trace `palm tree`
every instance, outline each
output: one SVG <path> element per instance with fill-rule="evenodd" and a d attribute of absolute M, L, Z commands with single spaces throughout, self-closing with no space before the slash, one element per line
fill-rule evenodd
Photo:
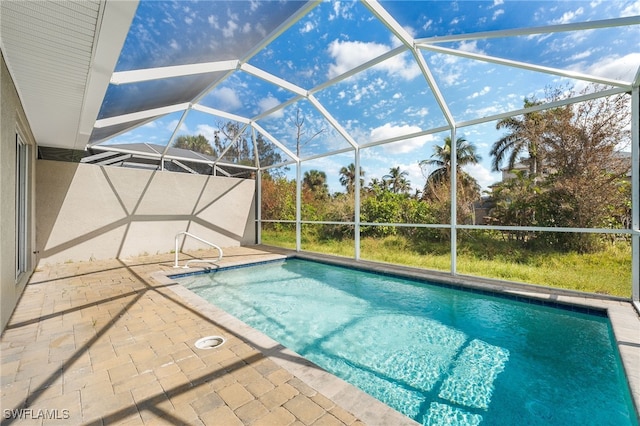
<path fill-rule="evenodd" d="M 434 187 L 449 182 L 451 175 L 451 139 L 448 135 L 444 140 L 444 146 L 434 146 L 435 151 L 431 158 L 420 162 L 420 166 L 435 166 L 436 168 L 429 174 L 424 189 L 425 195 L 432 191 Z M 476 180 L 461 169 L 464 166 L 470 164 L 477 164 L 481 158 L 476 152 L 473 144 L 468 142 L 463 136 L 456 139 L 456 153 L 457 173 L 460 183 L 464 187 L 477 186 Z"/>
<path fill-rule="evenodd" d="M 492 164 L 493 171 L 500 171 L 502 163 L 507 159 L 507 168 L 512 169 L 522 154 L 526 153 L 529 157 L 525 160 L 528 164 L 529 168 L 529 173 L 533 175 L 537 174 L 543 158 L 542 146 L 542 139 L 544 131 L 545 121 L 545 115 L 541 112 L 525 113 L 522 117 L 511 117 L 500 120 L 496 125 L 496 129 L 509 129 L 508 133 L 494 143 L 490 153 L 493 157 Z M 524 103 L 525 108 L 536 106 L 542 103 L 538 101 L 531 101 L 525 98 Z"/>
<path fill-rule="evenodd" d="M 317 197 L 319 198 L 323 198 L 328 195 L 328 186 L 326 182 L 326 173 L 322 171 L 316 170 L 309 170 L 304 173 L 303 181 L 303 185 Z"/>
<path fill-rule="evenodd" d="M 339 180 L 341 185 L 345 186 L 348 194 L 350 194 L 354 192 L 356 178 L 355 165 L 353 162 L 346 167 L 342 167 L 339 172 L 340 176 Z M 365 172 L 360 168 L 360 186 L 362 187 L 364 181 L 363 177 Z"/>
<path fill-rule="evenodd" d="M 214 156 L 215 153 L 211 145 L 204 135 L 200 134 L 196 136 L 191 135 L 181 136 L 177 138 L 173 145 L 174 147 L 179 148 L 185 149 L 204 154 Z"/>
<path fill-rule="evenodd" d="M 376 178 L 372 178 L 368 186 L 368 191 L 376 193 L 380 192 L 385 191 L 388 189 L 387 182 L 383 180 Z"/>
<path fill-rule="evenodd" d="M 390 169 L 388 174 L 382 177 L 383 180 L 393 193 L 406 193 L 410 191 L 410 182 L 407 180 L 408 172 L 404 171 L 400 171 L 400 167 L 398 166 Z"/>

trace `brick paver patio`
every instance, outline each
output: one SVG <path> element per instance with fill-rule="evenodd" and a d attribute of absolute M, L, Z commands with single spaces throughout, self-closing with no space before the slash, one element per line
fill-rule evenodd
<path fill-rule="evenodd" d="M 139 257 L 128 261 L 116 260 L 72 263 L 40 267 L 32 277 L 2 337 L 1 344 L 1 404 L 3 411 L 3 424 L 91 424 L 285 425 L 353 425 L 362 424 L 357 418 L 309 386 L 243 340 L 187 304 L 167 286 L 152 279 L 151 273 L 172 268 L 172 255 Z M 245 261 L 277 256 L 250 249 L 226 249 L 225 263 Z M 226 341 L 222 347 L 211 350 L 199 350 L 192 344 L 202 336 L 224 334 Z"/>

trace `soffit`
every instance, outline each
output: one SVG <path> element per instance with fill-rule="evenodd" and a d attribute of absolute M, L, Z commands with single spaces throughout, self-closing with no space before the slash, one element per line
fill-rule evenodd
<path fill-rule="evenodd" d="M 0 1 L 0 46 L 37 143 L 44 146 L 83 149 L 88 137 L 82 138 L 83 121 L 94 122 L 105 91 L 96 96 L 95 89 L 99 87 L 100 74 L 104 74 L 106 81 L 103 85 L 105 89 L 138 2 L 101 2 L 97 0 L 86 0 L 81 2 L 61 1 Z M 102 26 L 104 15 L 115 8 L 119 10 L 116 28 L 116 32 L 111 31 L 113 24 Z M 97 48 L 106 44 L 101 57 L 95 61 Z M 96 110 L 94 117 L 87 117 L 86 111 Z M 109 54 L 109 44 L 115 53 Z M 93 107 L 90 102 L 98 105 Z"/>

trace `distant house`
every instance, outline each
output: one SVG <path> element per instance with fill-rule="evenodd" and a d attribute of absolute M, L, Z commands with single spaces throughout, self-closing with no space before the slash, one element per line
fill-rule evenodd
<path fill-rule="evenodd" d="M 515 178 L 516 176 L 515 172 L 517 171 L 522 173 L 526 177 L 529 173 L 529 166 L 526 162 L 526 159 L 515 164 L 513 168 L 509 168 L 507 167 L 500 169 L 502 176 L 502 182 L 512 178 Z M 552 173 L 552 170 L 545 166 L 542 166 L 542 171 L 538 174 L 545 177 Z"/>
<path fill-rule="evenodd" d="M 523 159 L 516 163 L 512 169 L 507 167 L 500 169 L 501 173 L 501 180 L 505 181 L 516 177 L 515 171 L 521 172 L 525 177 L 529 175 L 529 166 L 527 163 L 527 159 Z M 628 164 L 627 179 L 631 181 L 631 152 L 625 151 L 616 151 L 615 157 Z M 543 164 L 538 176 L 545 178 L 555 172 L 555 169 Z"/>
<path fill-rule="evenodd" d="M 204 154 L 185 149 L 146 143 L 131 143 L 112 146 L 118 148 L 112 150 L 109 145 L 101 145 L 90 147 L 85 150 L 76 150 L 46 147 L 39 147 L 38 154 L 39 159 L 101 165 L 158 170 L 165 170 L 184 173 L 214 175 L 243 178 L 255 178 L 255 173 L 251 168 L 229 162 Z"/>

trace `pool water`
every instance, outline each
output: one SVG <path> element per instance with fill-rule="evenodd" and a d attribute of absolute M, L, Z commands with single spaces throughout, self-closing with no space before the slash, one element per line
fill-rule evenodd
<path fill-rule="evenodd" d="M 638 425 L 608 319 L 603 315 L 596 315 L 465 291 L 447 287 L 298 259 L 188 276 L 177 280 L 192 291 L 318 365 L 413 419 L 426 425 Z"/>

